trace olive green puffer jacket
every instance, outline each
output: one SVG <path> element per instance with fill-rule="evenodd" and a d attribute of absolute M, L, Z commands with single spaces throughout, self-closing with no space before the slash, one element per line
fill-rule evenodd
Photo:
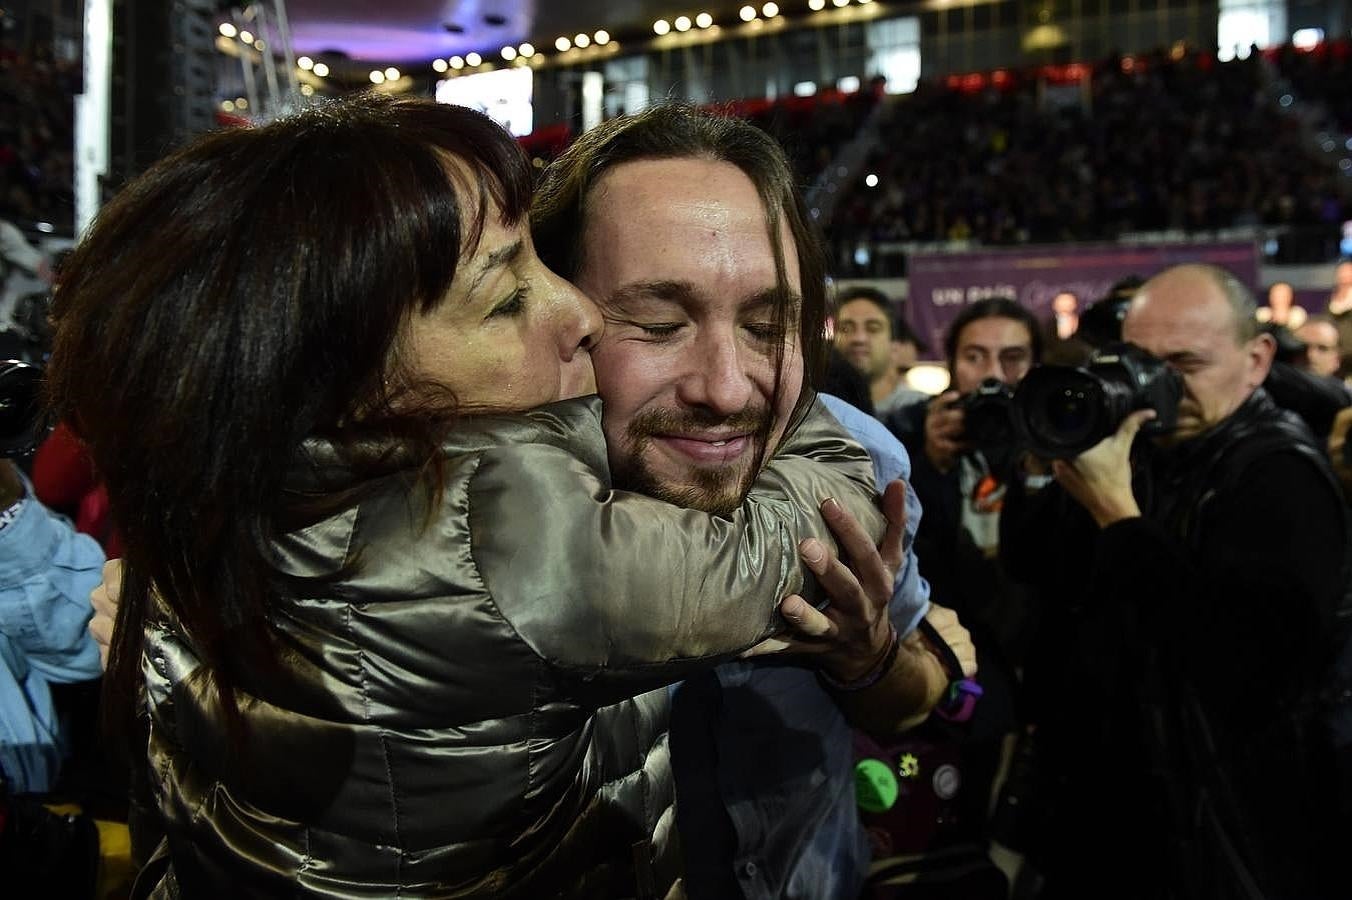
<path fill-rule="evenodd" d="M 816 511 L 821 498 L 836 497 L 876 534 L 882 533 L 869 458 L 818 404 L 769 464 L 738 513 L 723 519 L 610 488 L 598 399 L 585 397 L 518 416 L 467 419 L 445 443 L 448 479 L 428 525 L 429 492 L 407 473 L 390 476 L 354 506 L 277 541 L 280 567 L 291 575 L 328 576 L 359 560 L 318 597 L 276 599 L 273 623 L 281 653 L 281 673 L 255 679 L 238 692 L 247 739 L 230 740 L 216 695 L 190 641 L 163 606 L 147 621 L 145 663 L 151 781 L 169 835 L 160 857 L 142 876 L 155 897 L 662 897 L 674 879 L 666 691 L 654 690 L 749 647 L 776 629 L 776 605 L 785 594 L 807 590 L 795 547 L 803 536 L 830 537 Z M 342 472 L 331 447 L 311 441 L 298 487 L 319 476 L 329 487 Z"/>

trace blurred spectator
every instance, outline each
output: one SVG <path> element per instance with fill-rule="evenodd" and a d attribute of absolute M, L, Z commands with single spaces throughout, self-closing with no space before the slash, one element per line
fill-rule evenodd
<path fill-rule="evenodd" d="M 1261 323 L 1282 326 L 1294 332 L 1302 326 L 1307 318 L 1306 310 L 1294 303 L 1294 291 L 1291 285 L 1285 282 L 1276 282 L 1268 288 L 1268 306 L 1259 307 L 1256 313 L 1257 320 Z"/>
<path fill-rule="evenodd" d="M 1328 301 L 1327 312 L 1338 330 L 1341 359 L 1340 373 L 1345 377 L 1352 374 L 1352 260 L 1343 260 L 1335 266 L 1335 284 Z"/>
<path fill-rule="evenodd" d="M 1044 340 L 1043 363 L 1055 365 L 1082 365 L 1087 361 L 1092 351 L 1090 346 L 1080 335 L 1079 298 L 1073 292 L 1060 292 L 1052 299 L 1052 315 L 1044 329 Z"/>
<path fill-rule="evenodd" d="M 1333 376 L 1337 374 L 1341 362 L 1340 355 L 1339 333 L 1332 319 L 1325 315 L 1319 315 L 1311 318 L 1295 332 L 1296 337 L 1305 344 L 1304 368 L 1318 376 Z"/>
<path fill-rule="evenodd" d="M 858 286 L 841 290 L 835 322 L 835 347 L 869 382 L 874 414 L 880 418 L 908 404 L 927 399 L 926 395 L 907 386 L 898 371 L 893 343 L 894 333 L 894 313 L 891 301 L 884 293 L 872 288 Z"/>
<path fill-rule="evenodd" d="M 1055 296 L 1052 301 L 1053 320 L 1056 337 L 1062 340 L 1068 339 L 1074 336 L 1078 329 L 1079 323 L 1079 299 L 1074 293 L 1063 291 Z"/>

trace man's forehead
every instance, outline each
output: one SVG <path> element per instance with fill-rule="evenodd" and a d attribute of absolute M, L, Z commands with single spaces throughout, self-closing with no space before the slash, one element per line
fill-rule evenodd
<path fill-rule="evenodd" d="M 1317 340 L 1328 341 L 1337 340 L 1337 331 L 1335 326 L 1328 322 L 1318 321 L 1308 323 L 1297 331 L 1297 336 Z"/>
<path fill-rule="evenodd" d="M 850 298 L 841 303 L 838 312 L 838 316 L 860 319 L 875 319 L 887 321 L 887 315 L 872 301 L 861 298 Z"/>
<path fill-rule="evenodd" d="M 970 347 L 1001 350 L 1027 347 L 1031 347 L 1031 336 L 1025 323 L 998 315 L 974 320 L 964 327 L 958 337 L 957 346 L 959 350 Z"/>
<path fill-rule="evenodd" d="M 595 182 L 588 195 L 589 213 L 595 215 L 646 213 L 652 215 L 661 215 L 676 210 L 695 223 L 724 228 L 737 219 L 765 222 L 765 209 L 754 183 L 744 172 L 731 163 L 698 157 L 681 157 L 660 159 L 641 159 L 618 164 L 608 170 Z"/>
<path fill-rule="evenodd" d="M 767 216 L 754 183 L 732 164 L 697 158 L 630 161 L 616 166 L 599 179 L 589 197 L 582 270 L 604 281 L 666 280 L 705 284 L 710 291 L 749 294 L 776 285 L 774 251 L 769 239 Z M 786 222 L 781 221 L 780 241 L 790 288 L 797 290 L 798 269 L 796 248 Z"/>
<path fill-rule="evenodd" d="M 1153 286 L 1148 283 L 1132 302 L 1123 323 L 1123 338 L 1159 355 L 1193 351 L 1214 345 L 1219 341 L 1239 342 L 1233 311 L 1217 285 L 1209 279 L 1191 275 L 1187 277 L 1173 277 Z"/>

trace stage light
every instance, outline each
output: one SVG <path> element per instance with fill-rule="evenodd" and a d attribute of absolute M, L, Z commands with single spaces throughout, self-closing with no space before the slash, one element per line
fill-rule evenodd
<path fill-rule="evenodd" d="M 657 35 L 662 36 L 667 34 L 671 31 L 671 26 L 665 19 L 659 19 L 654 23 L 653 28 L 654 31 Z"/>
<path fill-rule="evenodd" d="M 761 11 L 766 18 L 773 18 L 779 14 L 779 8 L 777 4 L 773 2 L 768 2 L 763 5 Z"/>
<path fill-rule="evenodd" d="M 389 67 L 384 70 L 384 74 L 387 81 L 397 81 L 400 79 L 401 75 L 400 71 L 394 67 Z"/>
<path fill-rule="evenodd" d="M 500 52 L 503 59 L 510 62 L 517 57 L 517 51 L 515 47 L 509 46 L 504 46 Z"/>
<path fill-rule="evenodd" d="M 384 83 L 386 79 L 385 74 L 379 70 L 371 70 L 368 77 L 373 84 L 379 85 Z"/>
<path fill-rule="evenodd" d="M 466 64 L 471 67 L 478 67 L 482 62 L 482 58 L 477 52 L 471 52 L 466 55 L 465 60 Z"/>
<path fill-rule="evenodd" d="M 448 61 L 451 68 L 457 70 L 464 68 L 465 64 L 464 59 L 458 56 L 453 56 Z"/>
<path fill-rule="evenodd" d="M 556 39 L 555 44 L 556 49 L 560 52 L 565 52 L 571 48 L 571 41 L 566 37 L 560 37 Z"/>
<path fill-rule="evenodd" d="M 604 30 L 599 30 L 594 33 L 594 42 L 598 45 L 602 46 L 607 45 L 610 41 L 610 36 L 608 32 Z"/>
<path fill-rule="evenodd" d="M 535 55 L 536 51 L 534 47 L 530 42 L 521 44 L 518 48 L 519 55 L 526 58 L 529 58 Z"/>
<path fill-rule="evenodd" d="M 757 13 L 754 7 L 748 5 L 741 8 L 739 12 L 740 18 L 745 22 L 749 22 L 755 19 L 757 15 Z"/>
<path fill-rule="evenodd" d="M 313 60 L 307 56 L 302 56 L 297 59 L 296 64 L 298 68 L 307 71 L 311 71 L 314 66 Z"/>
<path fill-rule="evenodd" d="M 443 73 L 447 71 L 448 67 L 446 60 L 438 58 L 432 61 L 432 68 L 439 73 Z"/>
<path fill-rule="evenodd" d="M 221 24 L 219 27 L 219 31 L 221 35 L 227 38 L 233 38 L 237 36 L 238 32 L 236 26 L 227 22 Z"/>
<path fill-rule="evenodd" d="M 573 41 L 574 45 L 579 48 L 586 48 L 590 43 L 590 39 L 588 35 L 584 33 L 575 34 Z"/>
<path fill-rule="evenodd" d="M 330 71 L 329 67 L 324 63 L 320 62 L 315 64 L 313 68 L 313 73 L 319 77 L 327 77 Z"/>

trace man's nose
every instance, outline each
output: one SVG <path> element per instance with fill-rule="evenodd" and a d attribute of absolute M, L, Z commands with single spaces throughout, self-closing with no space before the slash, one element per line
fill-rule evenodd
<path fill-rule="evenodd" d="M 1007 381 L 1002 367 L 996 359 L 987 359 L 978 366 L 977 376 L 979 381 L 983 381 L 993 378 L 1002 381 Z"/>
<path fill-rule="evenodd" d="M 702 335 L 687 358 L 685 372 L 678 386 L 677 397 L 683 404 L 702 407 L 721 415 L 729 415 L 743 410 L 751 401 L 754 390 L 752 378 L 746 367 L 748 359 L 733 333 Z"/>

